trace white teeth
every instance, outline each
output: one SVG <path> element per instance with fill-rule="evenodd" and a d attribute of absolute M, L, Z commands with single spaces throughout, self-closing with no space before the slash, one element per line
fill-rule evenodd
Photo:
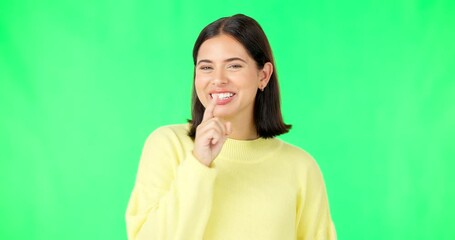
<path fill-rule="evenodd" d="M 214 98 L 220 99 L 220 100 L 229 98 L 233 96 L 235 94 L 231 93 L 217 93 L 219 94 L 213 93 L 212 96 Z"/>

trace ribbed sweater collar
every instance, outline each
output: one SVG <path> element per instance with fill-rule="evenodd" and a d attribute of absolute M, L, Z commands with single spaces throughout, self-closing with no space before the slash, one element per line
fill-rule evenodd
<path fill-rule="evenodd" d="M 235 161 L 248 162 L 257 162 L 262 160 L 274 152 L 278 150 L 281 146 L 281 141 L 275 138 L 269 139 L 260 138 L 253 140 L 240 140 L 232 139 L 228 138 L 223 146 L 222 150 L 217 158 Z"/>

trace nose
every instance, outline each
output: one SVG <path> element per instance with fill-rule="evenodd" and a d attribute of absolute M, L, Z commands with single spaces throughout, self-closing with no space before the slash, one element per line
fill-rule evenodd
<path fill-rule="evenodd" d="M 218 70 L 216 70 L 212 82 L 213 85 L 223 85 L 228 83 L 228 77 L 222 69 Z"/>

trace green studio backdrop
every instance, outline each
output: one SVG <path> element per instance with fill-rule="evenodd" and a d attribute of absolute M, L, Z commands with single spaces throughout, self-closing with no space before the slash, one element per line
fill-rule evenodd
<path fill-rule="evenodd" d="M 275 55 L 281 86 L 285 121 L 294 125 L 292 131 L 281 138 L 305 149 L 313 155 L 322 169 L 327 186 L 333 219 L 340 239 L 455 239 L 454 221 L 455 205 L 454 169 L 455 165 L 455 2 L 450 0 L 320 1 L 182 1 L 119 0 L 111 1 L 33 1 L 20 0 L 0 2 L 0 212 L 0 239 L 126 239 L 124 214 L 133 184 L 143 144 L 148 134 L 160 125 L 185 122 L 190 116 L 190 99 L 193 69 L 191 54 L 193 44 L 199 32 L 206 24 L 223 16 L 242 13 L 252 16 L 260 22 L 269 37 Z"/>

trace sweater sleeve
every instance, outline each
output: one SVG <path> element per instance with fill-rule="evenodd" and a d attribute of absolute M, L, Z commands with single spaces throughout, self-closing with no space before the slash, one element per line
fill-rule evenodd
<path fill-rule="evenodd" d="M 312 158 L 307 169 L 303 186 L 298 200 L 297 219 L 297 233 L 298 239 L 307 240 L 336 240 L 337 238 L 335 229 L 331 218 L 327 195 L 325 186 L 321 172 L 316 162 Z"/>
<path fill-rule="evenodd" d="M 147 140 L 144 147 L 140 162 L 135 185 L 131 195 L 126 214 L 126 219 L 128 239 L 132 240 L 180 239 L 202 239 L 211 209 L 214 182 L 216 175 L 216 169 L 209 168 L 199 162 L 191 152 L 185 152 L 180 141 L 171 129 L 161 128 L 152 133 Z"/>

